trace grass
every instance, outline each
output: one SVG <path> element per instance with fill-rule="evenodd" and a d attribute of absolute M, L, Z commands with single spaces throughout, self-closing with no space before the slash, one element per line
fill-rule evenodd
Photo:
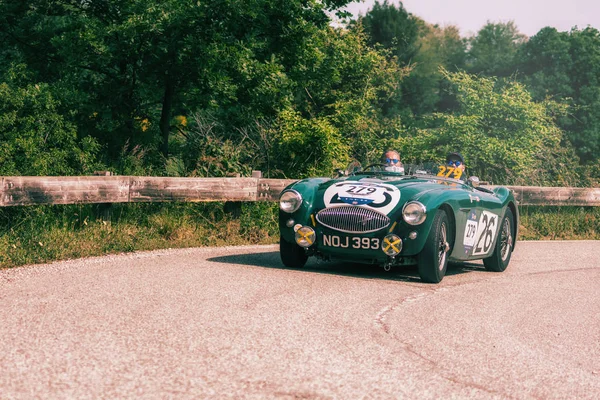
<path fill-rule="evenodd" d="M 521 240 L 583 240 L 587 239 L 600 240 L 600 207 L 541 207 L 525 206 L 519 208 L 520 216 L 520 229 L 519 236 Z"/>
<path fill-rule="evenodd" d="M 98 206 L 91 205 L 79 206 L 49 206 L 0 209 L 0 265 L 5 268 L 28 264 L 115 253 L 168 248 L 260 244 L 278 243 L 279 238 L 277 223 L 276 203 L 244 203 L 238 219 L 224 212 L 223 203 L 200 204 L 150 204 L 112 205 L 112 223 L 99 218 Z"/>
<path fill-rule="evenodd" d="M 6 268 L 15 266 L 114 253 L 167 248 L 263 244 L 273 244 L 278 242 L 277 213 L 276 203 L 244 203 L 238 218 L 224 211 L 223 203 L 197 203 L 193 204 L 128 204 L 112 206 L 112 222 L 104 221 L 98 217 L 101 213 L 98 205 L 49 206 L 6 208 L 0 209 L 0 266 Z M 521 207 L 520 240 L 533 240 L 600 239 L 600 207 Z"/>

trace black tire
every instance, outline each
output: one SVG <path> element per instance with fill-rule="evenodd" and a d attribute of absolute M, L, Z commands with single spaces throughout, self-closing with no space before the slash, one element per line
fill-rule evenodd
<path fill-rule="evenodd" d="M 308 258 L 304 249 L 295 243 L 290 243 L 285 240 L 281 235 L 280 238 L 280 254 L 281 260 L 286 267 L 291 268 L 301 268 L 305 265 Z"/>
<path fill-rule="evenodd" d="M 492 256 L 483 260 L 484 264 L 486 270 L 496 272 L 503 272 L 508 266 L 514 246 L 514 241 L 515 229 L 514 225 L 513 214 L 509 207 L 507 209 L 504 218 L 503 218 L 500 230 Z"/>
<path fill-rule="evenodd" d="M 450 246 L 453 242 L 454 229 L 450 225 L 448 217 L 445 211 L 440 209 L 436 212 L 431 229 L 427 238 L 423 249 L 418 257 L 418 269 L 421 280 L 430 283 L 438 283 L 442 280 L 446 273 L 448 262 L 448 257 L 451 252 Z"/>

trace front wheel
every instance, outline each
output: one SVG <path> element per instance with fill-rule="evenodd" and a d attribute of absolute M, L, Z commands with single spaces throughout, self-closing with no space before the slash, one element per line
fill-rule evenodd
<path fill-rule="evenodd" d="M 450 243 L 452 243 L 453 232 L 450 226 L 447 214 L 444 210 L 438 210 L 435 215 L 431 229 L 427 238 L 423 249 L 418 257 L 418 270 L 422 281 L 430 283 L 439 283 L 445 275 L 447 269 L 448 257 L 450 250 Z"/>
<path fill-rule="evenodd" d="M 285 240 L 281 235 L 280 238 L 280 254 L 281 260 L 286 267 L 291 268 L 301 268 L 305 265 L 308 258 L 304 249 L 295 243 L 290 243 Z"/>
<path fill-rule="evenodd" d="M 503 272 L 507 267 L 510 261 L 511 256 L 514 243 L 514 227 L 513 214 L 509 207 L 507 209 L 505 215 L 502 221 L 500 235 L 497 240 L 492 256 L 483 260 L 486 270 L 496 272 Z"/>

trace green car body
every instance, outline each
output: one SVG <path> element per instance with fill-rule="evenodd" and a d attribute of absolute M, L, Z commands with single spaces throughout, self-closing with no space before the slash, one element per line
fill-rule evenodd
<path fill-rule="evenodd" d="M 425 173 L 406 175 L 381 171 L 356 173 L 336 179 L 322 178 L 303 179 L 290 185 L 281 193 L 293 192 L 286 197 L 301 196 L 301 201 L 294 212 L 287 212 L 280 206 L 279 219 L 282 260 L 288 266 L 302 266 L 308 256 L 381 265 L 387 269 L 396 265 L 418 264 L 421 276 L 425 281 L 439 282 L 444 275 L 447 261 L 464 261 L 482 259 L 490 270 L 505 270 L 516 242 L 518 222 L 517 204 L 510 190 L 504 187 L 496 187 L 491 190 L 466 182 Z M 420 210 L 415 214 L 408 213 L 408 218 L 403 217 L 404 207 Z M 392 242 L 397 243 L 391 251 L 400 250 L 396 255 L 385 254 Z M 421 204 L 425 211 L 424 221 L 412 220 L 412 214 L 422 219 Z M 439 252 L 439 257 L 432 259 L 426 253 Z M 303 240 L 307 231 L 309 240 Z"/>

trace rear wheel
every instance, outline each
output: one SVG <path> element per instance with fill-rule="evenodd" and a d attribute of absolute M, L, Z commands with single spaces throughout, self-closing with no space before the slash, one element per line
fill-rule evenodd
<path fill-rule="evenodd" d="M 281 235 L 280 238 L 280 254 L 281 260 L 286 267 L 291 268 L 302 268 L 305 264 L 308 258 L 304 249 L 295 243 L 290 243 L 285 240 Z"/>
<path fill-rule="evenodd" d="M 447 214 L 444 210 L 438 210 L 435 215 L 431 229 L 427 238 L 423 249 L 418 257 L 418 270 L 422 281 L 430 283 L 439 283 L 445 275 L 447 268 L 449 254 L 453 236 L 453 232 L 449 222 Z"/>
<path fill-rule="evenodd" d="M 496 272 L 503 272 L 507 267 L 510 261 L 514 242 L 514 227 L 513 214 L 509 207 L 507 209 L 505 215 L 502 221 L 501 230 L 494 249 L 492 256 L 483 260 L 486 270 Z"/>

